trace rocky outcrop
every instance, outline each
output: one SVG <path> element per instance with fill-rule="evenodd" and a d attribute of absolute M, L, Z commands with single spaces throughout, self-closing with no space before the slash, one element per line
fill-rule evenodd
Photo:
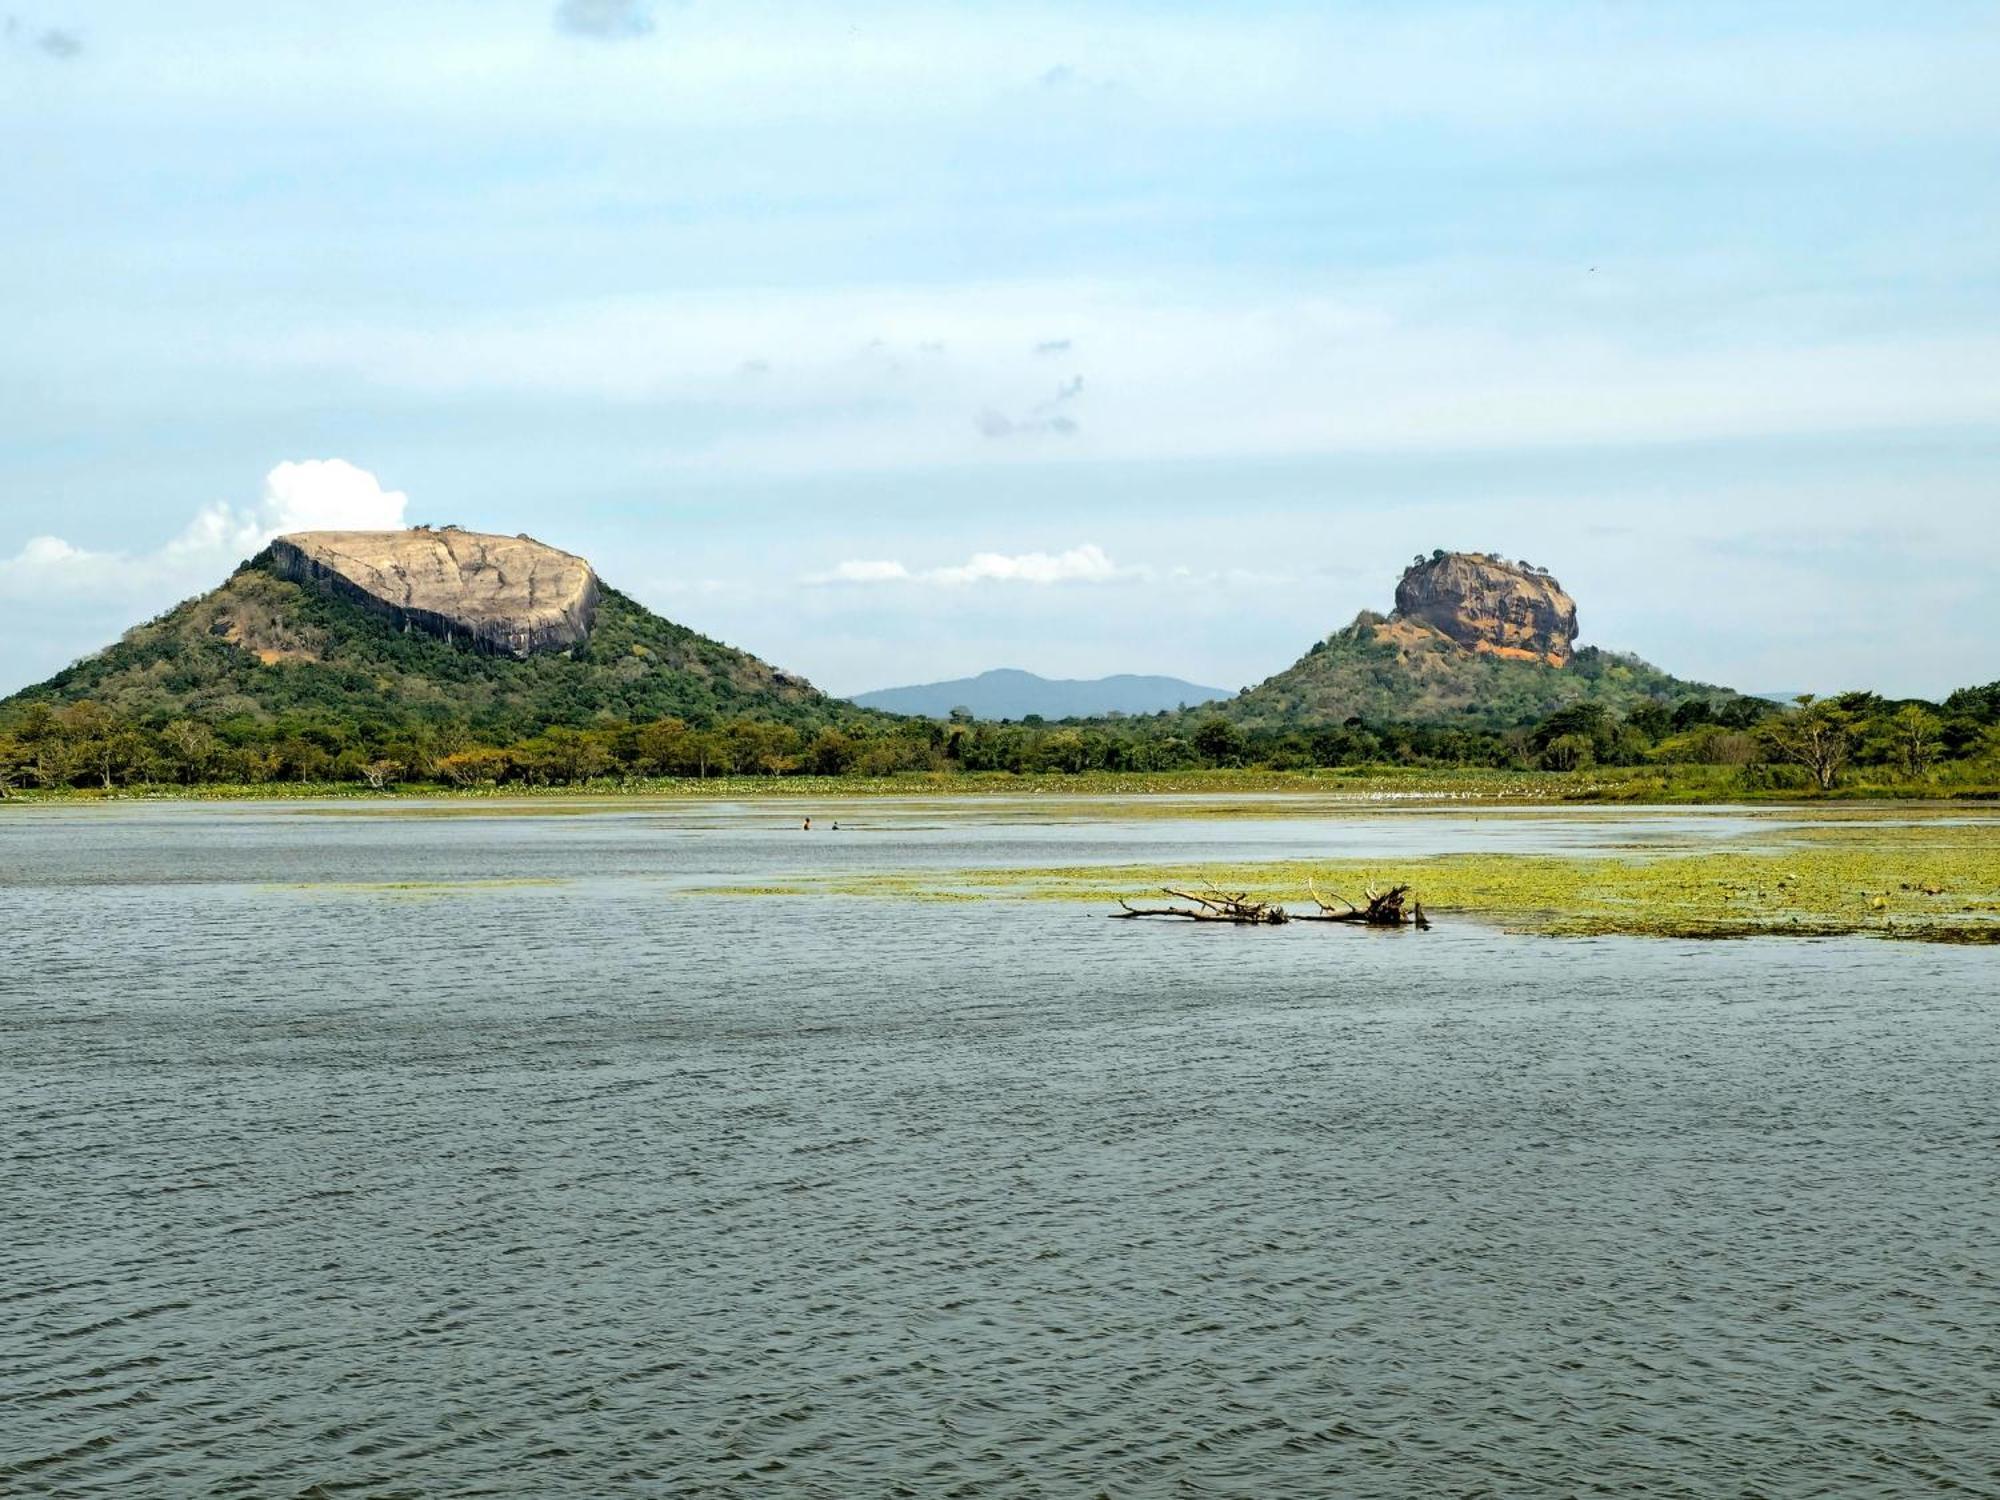
<path fill-rule="evenodd" d="M 1520 660 L 1539 660 L 1558 667 L 1568 664 L 1578 629 L 1575 603 L 1551 575 L 1528 565 L 1481 553 L 1439 553 L 1418 561 L 1403 574 L 1396 591 L 1396 619 L 1423 624 L 1472 650 Z"/>
<path fill-rule="evenodd" d="M 587 561 L 524 536 L 510 537 L 428 527 L 402 531 L 294 533 L 274 539 L 267 554 L 271 571 L 284 578 L 343 597 L 395 620 L 399 625 L 451 640 L 464 640 L 482 651 L 517 656 L 572 649 L 589 639 L 599 601 L 599 582 Z"/>

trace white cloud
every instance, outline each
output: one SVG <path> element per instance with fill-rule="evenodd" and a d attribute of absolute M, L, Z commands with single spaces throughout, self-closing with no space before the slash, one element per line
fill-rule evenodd
<path fill-rule="evenodd" d="M 879 583 L 911 580 L 912 575 L 903 563 L 891 560 L 852 560 L 842 562 L 828 573 L 810 576 L 806 581 L 817 583 Z"/>
<path fill-rule="evenodd" d="M 1059 553 L 1031 552 L 1011 555 L 991 552 L 976 553 L 964 563 L 914 570 L 897 560 L 848 560 L 826 573 L 810 575 L 802 581 L 812 584 L 850 584 L 917 583 L 953 587 L 989 582 L 1047 585 L 1062 583 L 1100 583 L 1151 577 L 1151 569 L 1118 566 L 1097 544 L 1085 544 Z"/>
<path fill-rule="evenodd" d="M 977 553 L 964 565 L 933 570 L 931 576 L 940 583 L 962 584 L 986 581 L 1012 581 L 1039 584 L 1112 581 L 1131 572 L 1117 567 L 1101 548 L 1091 543 L 1056 554 L 1033 552 L 1010 556 L 996 553 Z"/>
<path fill-rule="evenodd" d="M 374 474 L 340 459 L 281 462 L 266 474 L 258 501 L 241 507 L 219 502 L 202 508 L 179 533 L 152 552 L 91 551 L 54 536 L 31 537 L 13 557 L 0 557 L 0 598 L 36 598 L 93 596 L 164 602 L 163 591 L 212 585 L 222 570 L 260 550 L 274 535 L 309 529 L 386 530 L 403 528 L 408 501 L 404 492 L 384 490 Z"/>
<path fill-rule="evenodd" d="M 408 497 L 401 491 L 384 491 L 374 474 L 339 459 L 281 462 L 266 475 L 263 487 L 261 520 L 272 535 L 294 530 L 317 529 L 390 530 L 404 527 Z"/>

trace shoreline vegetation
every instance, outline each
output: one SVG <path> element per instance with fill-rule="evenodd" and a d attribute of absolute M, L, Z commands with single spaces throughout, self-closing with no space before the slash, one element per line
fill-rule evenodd
<path fill-rule="evenodd" d="M 1779 706 L 1745 697 L 1638 703 L 1621 714 L 1587 701 L 1511 727 L 1361 721 L 1260 726 L 1201 711 L 1062 723 L 890 718 L 850 709 L 839 721 L 615 719 L 573 702 L 567 722 L 510 731 L 446 718 L 401 723 L 320 711 L 269 717 L 244 706 L 211 718 L 142 718 L 92 702 L 17 701 L 0 712 L 0 802 L 28 794 L 236 796 L 604 794 L 742 796 L 868 793 L 1100 790 L 1108 792 L 1311 789 L 1573 801 L 1782 801 L 1807 796 L 2000 798 L 2000 683 L 1955 692 L 1937 706 L 1855 693 Z"/>
<path fill-rule="evenodd" d="M 103 785 L 13 786 L 0 792 L 0 816 L 8 806 L 141 801 L 340 801 L 345 802 L 635 800 L 772 800 L 990 797 L 1311 796 L 1363 803 L 1560 805 L 1829 805 L 1873 802 L 2000 803 L 2000 767 L 1950 766 L 1921 777 L 1855 775 L 1824 791 L 1790 777 L 1746 773 L 1750 768 L 1690 765 L 1611 766 L 1565 771 L 1363 765 L 1290 771 L 1252 767 L 1143 771 L 1026 772 L 988 771 L 686 776 L 603 775 L 563 782 L 508 782 L 467 785 L 409 778 L 375 786 L 355 781 L 142 781 Z"/>

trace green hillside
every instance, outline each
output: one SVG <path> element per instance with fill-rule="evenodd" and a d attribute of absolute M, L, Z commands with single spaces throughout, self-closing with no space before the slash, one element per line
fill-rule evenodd
<path fill-rule="evenodd" d="M 1564 667 L 1473 651 L 1426 627 L 1364 612 L 1353 624 L 1318 643 L 1295 664 L 1234 699 L 1208 707 L 1248 727 L 1277 727 L 1337 724 L 1356 717 L 1372 723 L 1442 724 L 1482 728 L 1508 728 L 1536 723 L 1562 707 L 1587 701 L 1623 714 L 1640 703 L 1736 697 L 1727 689 L 1678 679 L 1632 656 L 1585 647 Z"/>
<path fill-rule="evenodd" d="M 133 630 L 117 643 L 0 705 L 94 703 L 124 721 L 155 726 L 183 717 L 214 724 L 328 720 L 363 724 L 375 735 L 423 725 L 453 724 L 500 741 L 532 735 L 549 726 L 582 726 L 607 719 L 642 722 L 670 715 L 698 724 L 725 718 L 755 717 L 802 725 L 865 717 L 865 712 L 821 694 L 807 682 L 654 614 L 614 589 L 604 588 L 591 638 L 574 652 L 517 658 L 486 654 L 396 625 L 345 600 L 271 575 L 262 557 L 245 565 L 220 588 Z"/>

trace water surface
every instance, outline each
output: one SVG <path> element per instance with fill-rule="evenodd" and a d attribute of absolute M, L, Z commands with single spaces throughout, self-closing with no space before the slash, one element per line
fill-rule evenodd
<path fill-rule="evenodd" d="M 840 839 L 802 834 L 786 808 L 682 805 L 589 815 L 422 816 L 275 806 L 46 809 L 0 819 L 0 1492 L 72 1495 L 912 1495 L 1907 1494 L 1991 1491 L 2000 1294 L 1994 953 L 1852 941 L 1543 940 L 1452 922 L 1428 934 L 1153 927 L 1037 904 L 699 897 L 694 885 L 827 870 L 1207 858 L 1626 846 L 1656 838 L 1762 838 L 1769 815 L 1141 817 L 912 805 L 843 809 Z"/>

